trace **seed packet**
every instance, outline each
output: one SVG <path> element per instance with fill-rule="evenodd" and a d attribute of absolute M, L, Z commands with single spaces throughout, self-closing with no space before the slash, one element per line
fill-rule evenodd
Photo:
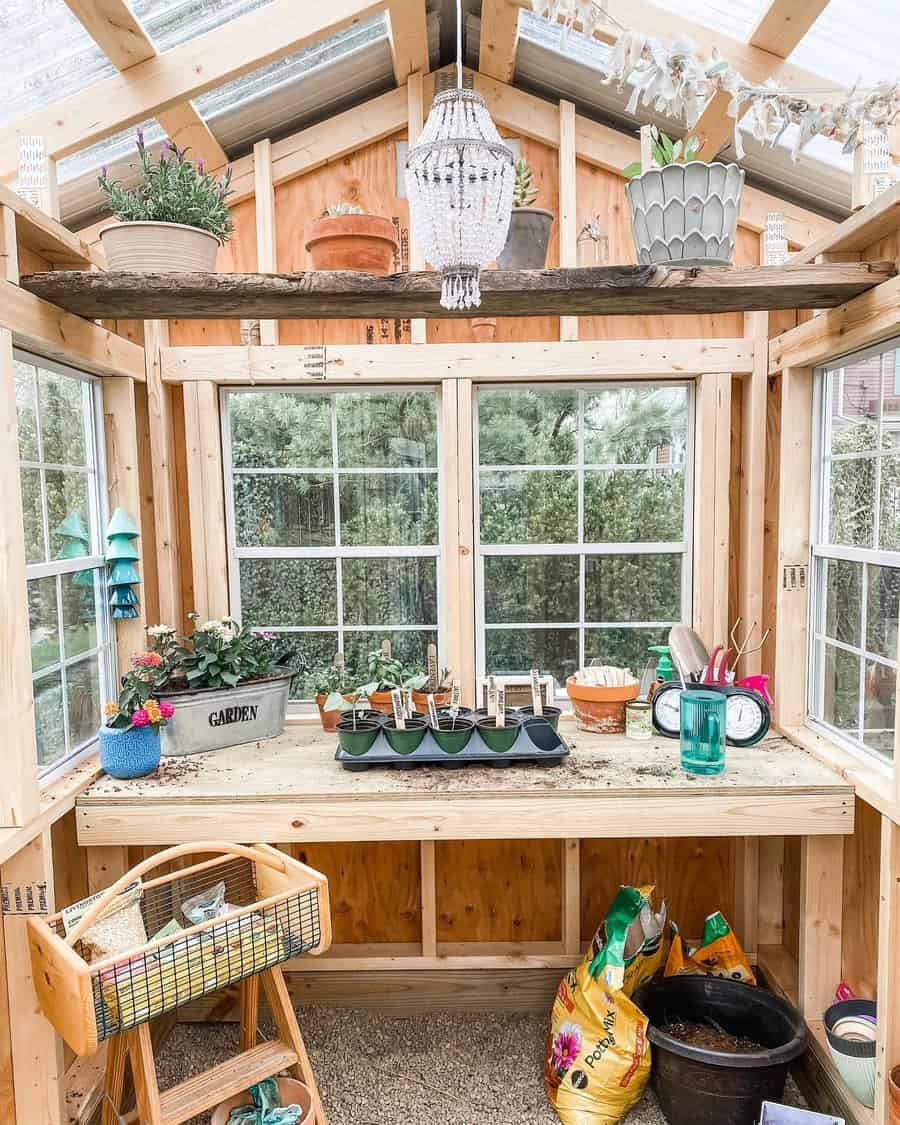
<path fill-rule="evenodd" d="M 146 943 L 147 936 L 140 908 L 143 891 L 140 879 L 136 879 L 125 887 L 105 908 L 80 939 L 88 960 L 96 961 L 113 954 L 138 948 Z M 63 909 L 61 913 L 64 931 L 68 935 L 105 892 L 98 892 Z"/>

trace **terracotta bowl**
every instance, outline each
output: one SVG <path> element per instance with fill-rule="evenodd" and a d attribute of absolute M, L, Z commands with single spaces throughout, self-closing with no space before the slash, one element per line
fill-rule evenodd
<path fill-rule="evenodd" d="M 278 1077 L 278 1085 L 283 1105 L 298 1104 L 301 1108 L 301 1114 L 298 1125 L 313 1125 L 316 1119 L 310 1092 L 306 1085 L 294 1079 Z M 243 1092 L 221 1103 L 213 1113 L 210 1125 L 226 1125 L 231 1110 L 240 1106 L 253 1105 L 249 1093 Z"/>

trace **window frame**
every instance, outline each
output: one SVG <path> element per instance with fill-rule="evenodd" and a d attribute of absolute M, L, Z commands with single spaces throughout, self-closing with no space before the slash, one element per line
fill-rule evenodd
<path fill-rule="evenodd" d="M 67 670 L 97 656 L 100 693 L 98 708 L 101 718 L 104 699 L 112 698 L 117 688 L 117 656 L 115 627 L 109 610 L 104 535 L 109 518 L 102 380 L 96 376 L 24 349 L 14 348 L 13 359 L 35 368 L 35 411 L 38 460 L 18 458 L 19 469 L 41 470 L 41 508 L 45 546 L 49 552 L 50 538 L 46 485 L 43 472 L 47 470 L 81 474 L 86 478 L 88 498 L 95 539 L 91 546 L 94 553 L 77 558 L 26 563 L 26 597 L 29 582 L 48 577 L 57 578 L 87 570 L 96 571 L 95 592 L 97 619 L 97 642 L 94 647 L 67 659 L 64 654 L 64 617 L 61 582 L 56 582 L 56 612 L 58 629 L 59 659 L 31 674 L 32 692 L 39 681 L 60 673 L 63 702 L 63 726 L 66 746 L 70 738 L 67 681 Z M 90 389 L 89 440 L 84 467 L 43 460 L 43 438 L 38 374 L 40 370 L 54 372 L 87 385 Z M 99 736 L 95 733 L 57 759 L 42 768 L 36 760 L 39 787 L 46 787 L 94 751 Z"/>
<path fill-rule="evenodd" d="M 818 365 L 813 369 L 813 429 L 810 504 L 810 535 L 809 576 L 807 585 L 806 724 L 817 733 L 835 742 L 863 762 L 893 771 L 897 768 L 893 755 L 865 744 L 865 681 L 867 664 L 875 664 L 892 669 L 896 679 L 900 673 L 900 661 L 870 651 L 867 646 L 869 566 L 888 567 L 900 570 L 900 550 L 824 543 L 826 532 L 830 530 L 828 505 L 833 460 L 871 460 L 875 466 L 873 542 L 877 542 L 881 515 L 881 463 L 886 455 L 900 458 L 900 443 L 893 452 L 880 447 L 854 454 L 840 454 L 836 457 L 826 450 L 829 399 L 827 381 L 830 373 L 837 372 L 839 392 L 843 398 L 847 366 L 874 357 L 894 353 L 894 370 L 886 373 L 884 358 L 880 367 L 878 426 L 880 435 L 884 418 L 885 379 L 894 389 L 900 350 L 900 336 L 893 336 L 883 341 Z M 824 603 L 819 578 L 821 561 L 861 563 L 860 602 L 860 644 L 853 645 L 828 636 L 820 620 Z M 824 655 L 827 646 L 850 653 L 859 660 L 860 669 L 856 700 L 858 721 L 855 736 L 830 724 L 817 713 L 824 689 Z"/>
<path fill-rule="evenodd" d="M 309 559 L 335 559 L 337 622 L 335 626 L 271 626 L 275 633 L 320 633 L 337 635 L 338 651 L 344 651 L 343 638 L 345 633 L 370 633 L 379 640 L 386 633 L 433 633 L 433 640 L 437 644 L 439 667 L 446 666 L 448 644 L 445 549 L 453 545 L 444 543 L 445 521 L 443 517 L 448 490 L 442 454 L 444 411 L 441 383 L 404 383 L 299 385 L 295 383 L 255 385 L 223 385 L 219 386 L 229 597 L 230 612 L 241 621 L 240 562 L 242 558 Z M 332 478 L 335 509 L 335 544 L 323 547 L 238 547 L 235 520 L 234 487 L 235 475 L 233 460 L 229 400 L 235 394 L 258 393 L 326 396 L 333 401 L 339 394 L 406 394 L 419 392 L 433 393 L 435 400 L 435 466 L 426 468 L 361 467 L 345 469 L 339 468 L 335 408 L 331 408 L 332 464 L 313 471 Z M 425 474 L 435 477 L 437 488 L 437 536 L 435 545 L 367 546 L 342 546 L 339 495 L 339 476 L 371 474 L 395 475 Z M 346 559 L 411 558 L 435 558 L 436 606 L 436 625 L 344 625 L 343 587 L 341 562 Z M 317 712 L 313 699 L 290 699 L 288 705 L 288 715 L 305 715 Z M 303 474 L 303 467 L 263 470 L 263 475 Z M 257 468 L 249 468 L 246 473 L 260 473 Z M 264 630 L 267 625 L 254 625 L 253 629 Z"/>
<path fill-rule="evenodd" d="M 551 622 L 501 623 L 491 627 L 507 629 L 577 629 L 579 667 L 583 667 L 585 659 L 585 634 L 588 629 L 615 628 L 632 629 L 669 627 L 671 622 L 594 622 L 585 620 L 586 562 L 588 556 L 624 556 L 642 554 L 679 554 L 681 558 L 681 621 L 691 621 L 693 616 L 694 493 L 698 393 L 695 378 L 679 379 L 588 379 L 528 381 L 527 385 L 514 382 L 484 382 L 475 384 L 472 410 L 473 538 L 475 557 L 475 646 L 476 676 L 480 679 L 486 675 L 487 624 L 485 617 L 484 561 L 486 557 L 578 556 L 579 562 L 579 622 Z M 684 467 L 684 510 L 683 537 L 681 541 L 622 543 L 584 543 L 584 475 L 586 471 L 632 469 L 658 471 L 647 465 L 603 464 L 584 461 L 583 396 L 621 388 L 659 389 L 677 387 L 685 388 L 687 427 Z M 574 391 L 579 395 L 577 458 L 575 465 L 484 465 L 480 464 L 478 402 L 481 390 Z M 481 541 L 481 472 L 526 470 L 575 471 L 578 482 L 578 534 L 576 543 L 483 545 Z M 557 699 L 567 699 L 563 683 L 557 693 Z"/>

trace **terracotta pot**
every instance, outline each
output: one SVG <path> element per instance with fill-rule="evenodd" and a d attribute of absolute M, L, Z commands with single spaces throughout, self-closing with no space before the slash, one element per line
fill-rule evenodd
<path fill-rule="evenodd" d="M 313 1125 L 316 1119 L 310 1092 L 305 1084 L 293 1079 L 278 1077 L 278 1084 L 282 1105 L 298 1104 L 301 1109 L 301 1114 L 297 1125 Z M 232 1109 L 242 1106 L 251 1106 L 252 1102 L 249 1093 L 243 1092 L 228 1099 L 217 1107 L 212 1116 L 210 1125 L 226 1125 Z"/>
<path fill-rule="evenodd" d="M 108 270 L 156 273 L 214 272 L 219 243 L 210 232 L 192 226 L 165 222 L 137 221 L 116 223 L 101 230 L 100 237 Z"/>
<path fill-rule="evenodd" d="M 625 729 L 625 704 L 637 698 L 640 690 L 639 682 L 621 687 L 597 687 L 575 683 L 574 677 L 569 677 L 566 682 L 567 693 L 572 701 L 578 726 L 585 731 L 608 734 L 623 733 Z"/>
<path fill-rule="evenodd" d="M 412 691 L 412 697 L 413 707 L 418 712 L 425 714 L 428 712 L 428 692 Z M 451 702 L 452 694 L 450 691 L 434 692 L 434 700 L 436 708 L 448 707 Z"/>
<path fill-rule="evenodd" d="M 338 723 L 345 713 L 337 709 L 333 710 L 325 711 L 323 706 L 327 697 L 324 693 L 320 693 L 315 696 L 315 701 L 319 712 L 322 729 L 329 732 L 335 731 Z M 346 695 L 342 696 L 346 702 L 351 703 L 353 698 Z"/>
<path fill-rule="evenodd" d="M 900 1064 L 891 1070 L 889 1083 L 890 1095 L 891 1114 L 890 1119 L 891 1125 L 900 1125 Z"/>
<path fill-rule="evenodd" d="M 368 700 L 370 708 L 389 716 L 393 716 L 393 706 L 390 690 L 383 692 L 374 692 L 369 695 Z"/>
<path fill-rule="evenodd" d="M 399 248 L 396 230 L 390 220 L 377 216 L 365 214 L 347 214 L 321 217 L 308 224 L 304 231 L 304 244 L 312 259 L 313 269 L 324 271 L 356 271 L 383 276 L 393 272 L 395 255 Z"/>
<path fill-rule="evenodd" d="M 476 342 L 493 342 L 495 338 L 497 323 L 496 318 L 473 318 L 470 322 L 473 335 Z"/>

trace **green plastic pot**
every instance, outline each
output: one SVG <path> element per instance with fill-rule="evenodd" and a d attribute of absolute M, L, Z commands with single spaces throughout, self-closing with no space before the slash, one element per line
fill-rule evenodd
<path fill-rule="evenodd" d="M 439 728 L 431 727 L 432 736 L 441 750 L 449 754 L 456 754 L 462 751 L 468 743 L 475 729 L 475 724 L 471 719 L 463 718 L 452 719 L 448 717 L 439 717 Z"/>
<path fill-rule="evenodd" d="M 391 748 L 397 753 L 403 755 L 410 755 L 419 747 L 427 732 L 427 723 L 421 719 L 407 719 L 405 729 L 399 729 L 396 725 L 396 721 L 392 716 L 383 726 L 383 732 Z"/>
<path fill-rule="evenodd" d="M 561 713 L 561 709 L 553 706 L 544 705 L 543 710 L 543 716 L 550 724 L 554 731 L 558 731 L 559 720 Z M 524 717 L 531 717 L 535 715 L 533 706 L 519 708 L 519 713 Z"/>
<path fill-rule="evenodd" d="M 353 756 L 363 756 L 371 749 L 381 729 L 380 724 L 370 720 L 363 720 L 357 719 L 355 725 L 351 719 L 345 719 L 336 724 L 340 749 Z"/>
<path fill-rule="evenodd" d="M 495 716 L 478 718 L 477 724 L 478 730 L 485 745 L 492 751 L 498 753 L 504 753 L 511 749 L 518 736 L 521 723 L 519 719 L 506 715 L 506 725 L 502 727 L 497 727 Z"/>

